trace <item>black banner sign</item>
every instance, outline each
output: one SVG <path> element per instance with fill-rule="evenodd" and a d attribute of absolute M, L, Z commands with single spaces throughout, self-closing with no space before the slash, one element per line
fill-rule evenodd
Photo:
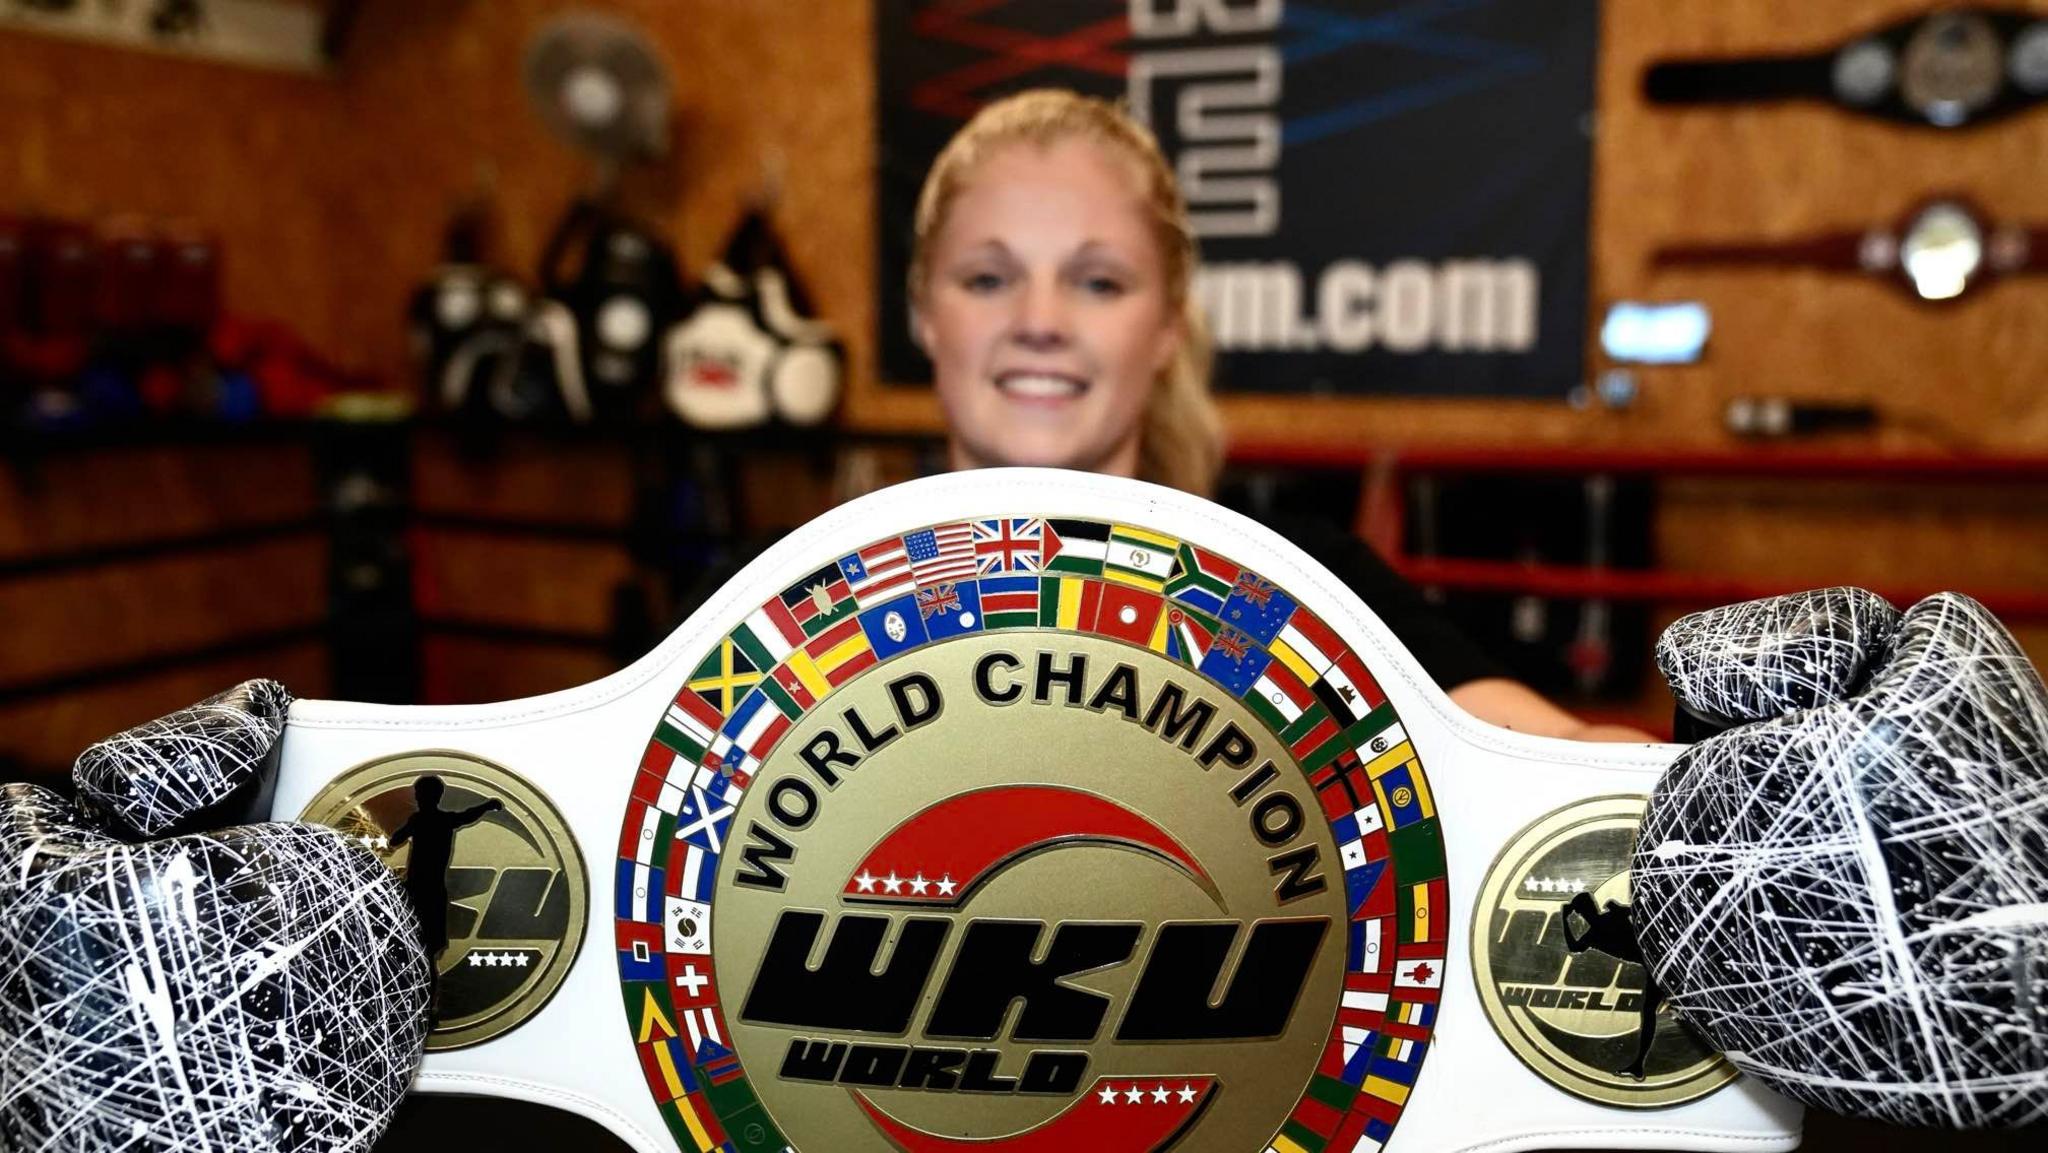
<path fill-rule="evenodd" d="M 930 368 L 909 340 L 905 284 L 913 204 L 927 167 L 945 141 L 982 103 L 1023 88 L 1058 85 L 1123 100 L 1155 130 L 1178 173 L 1201 236 L 1204 263 L 1197 289 L 1218 337 L 1220 387 L 1237 391 L 1558 396 L 1581 379 L 1587 286 L 1590 125 L 1598 15 L 1595 0 L 1329 0 L 1315 5 L 1269 0 L 879 0 L 877 11 L 880 349 L 885 380 L 928 381 Z"/>

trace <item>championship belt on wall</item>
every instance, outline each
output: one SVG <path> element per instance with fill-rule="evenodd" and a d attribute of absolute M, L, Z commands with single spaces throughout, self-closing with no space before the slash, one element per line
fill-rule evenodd
<path fill-rule="evenodd" d="M 1789 99 L 1822 100 L 1855 112 L 1941 128 L 1972 125 L 2020 111 L 2048 97 L 2048 20 L 2026 11 L 1972 7 L 1942 11 L 1897 22 L 1829 51 L 1794 55 L 1674 60 L 1652 64 L 1643 78 L 1647 99 L 1662 104 L 1727 103 Z"/>
<path fill-rule="evenodd" d="M 1844 231 L 1776 241 L 1668 246 L 1656 250 L 1652 262 L 1659 267 L 1713 266 L 1806 267 L 1886 277 L 1917 298 L 1929 302 L 1958 299 L 2007 276 L 2040 274 L 2048 247 L 2048 227 L 2020 224 L 1996 224 L 1965 198 L 1942 197 L 1925 201 L 1895 223 L 1853 232 Z"/>

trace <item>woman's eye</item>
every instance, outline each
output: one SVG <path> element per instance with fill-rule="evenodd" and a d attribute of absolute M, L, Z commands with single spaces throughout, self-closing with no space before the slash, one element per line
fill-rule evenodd
<path fill-rule="evenodd" d="M 1126 289 L 1121 279 L 1105 276 L 1091 276 L 1084 279 L 1084 286 L 1091 294 L 1107 297 L 1121 296 Z"/>
<path fill-rule="evenodd" d="M 979 294 L 991 293 L 1002 288 L 1004 284 L 1004 277 L 992 272 L 979 272 L 970 274 L 963 278 L 962 285 L 969 292 Z"/>

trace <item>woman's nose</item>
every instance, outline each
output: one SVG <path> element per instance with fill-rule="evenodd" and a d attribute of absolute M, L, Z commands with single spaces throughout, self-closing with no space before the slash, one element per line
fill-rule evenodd
<path fill-rule="evenodd" d="M 1055 284 L 1035 284 L 1022 293 L 1012 337 L 1019 345 L 1036 350 L 1064 345 L 1068 338 L 1068 320 L 1065 313 L 1065 303 Z"/>

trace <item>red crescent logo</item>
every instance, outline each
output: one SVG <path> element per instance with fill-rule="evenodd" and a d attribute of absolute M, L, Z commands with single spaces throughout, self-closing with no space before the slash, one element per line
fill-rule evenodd
<path fill-rule="evenodd" d="M 930 907 L 959 907 L 979 885 L 1024 856 L 1069 844 L 1113 844 L 1156 855 L 1181 869 L 1213 896 L 1216 885 L 1190 852 L 1154 822 L 1106 798 L 1062 786 L 1023 785 L 994 787 L 956 795 L 920 811 L 893 830 L 868 852 L 841 891 L 846 900 Z"/>

